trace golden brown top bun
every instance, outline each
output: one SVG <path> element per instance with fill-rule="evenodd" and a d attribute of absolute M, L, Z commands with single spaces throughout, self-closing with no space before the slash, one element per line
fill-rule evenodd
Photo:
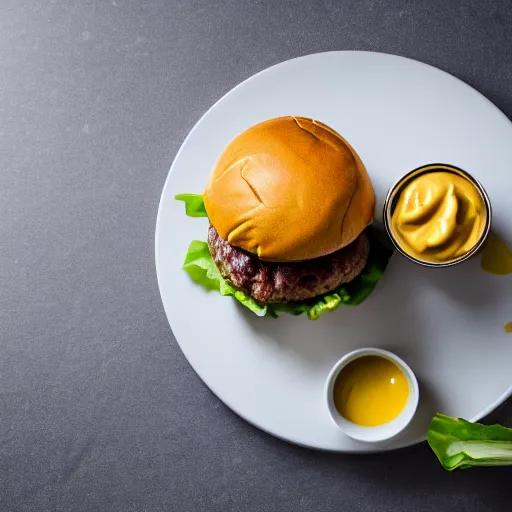
<path fill-rule="evenodd" d="M 351 243 L 373 220 L 375 201 L 372 185 L 363 163 L 352 147 L 335 131 L 322 123 L 306 118 L 289 116 L 269 120 L 254 126 L 237 136 L 226 148 L 215 165 L 204 194 L 205 207 L 211 222 L 221 236 L 231 244 L 256 254 L 263 260 L 281 262 L 311 259 L 331 253 Z"/>

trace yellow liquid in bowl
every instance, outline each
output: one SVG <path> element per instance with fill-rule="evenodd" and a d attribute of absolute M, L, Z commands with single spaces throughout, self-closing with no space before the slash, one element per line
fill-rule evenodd
<path fill-rule="evenodd" d="M 335 382 L 333 395 L 336 408 L 345 419 L 362 426 L 377 426 L 389 422 L 399 415 L 406 404 L 409 394 L 409 384 L 404 374 L 396 364 L 380 356 L 364 356 L 349 363 L 346 367 L 342 369 Z"/>

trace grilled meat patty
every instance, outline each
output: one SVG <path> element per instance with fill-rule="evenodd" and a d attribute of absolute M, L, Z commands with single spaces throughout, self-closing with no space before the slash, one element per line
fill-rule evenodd
<path fill-rule="evenodd" d="M 331 291 L 343 284 L 351 281 L 360 274 L 366 263 L 370 247 L 368 237 L 363 233 L 351 244 L 329 255 L 305 261 L 286 263 L 273 263 L 262 261 L 255 255 L 234 247 L 222 238 L 211 224 L 208 231 L 208 243 L 211 255 L 223 277 L 235 287 L 263 303 L 284 303 L 309 299 Z"/>

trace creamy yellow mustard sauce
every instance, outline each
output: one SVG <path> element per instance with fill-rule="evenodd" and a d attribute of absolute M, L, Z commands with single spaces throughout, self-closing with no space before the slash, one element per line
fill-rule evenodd
<path fill-rule="evenodd" d="M 350 362 L 340 373 L 334 385 L 334 403 L 339 413 L 348 420 L 362 426 L 376 426 L 389 422 L 399 415 L 407 401 L 409 393 L 409 387 L 406 377 L 396 364 L 384 358 L 377 356 L 365 356 Z"/>
<path fill-rule="evenodd" d="M 391 226 L 393 234 L 402 249 L 408 254 L 420 260 L 439 263 L 453 261 L 463 256 L 472 249 L 479 240 L 485 227 L 486 219 L 486 210 L 484 201 L 478 189 L 467 179 L 451 172 L 433 171 L 421 175 L 411 181 L 401 193 L 392 215 Z"/>

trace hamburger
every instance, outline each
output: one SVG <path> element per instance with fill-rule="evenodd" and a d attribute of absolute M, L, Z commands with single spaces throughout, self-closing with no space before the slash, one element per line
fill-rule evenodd
<path fill-rule="evenodd" d="M 232 295 L 256 313 L 275 316 L 281 311 L 297 314 L 307 313 L 310 318 L 315 318 L 339 305 L 360 303 L 371 291 L 382 275 L 390 255 L 381 245 L 375 252 L 375 239 L 367 228 L 374 221 L 375 197 L 368 173 L 358 154 L 344 138 L 327 125 L 307 118 L 290 116 L 268 120 L 251 127 L 231 141 L 217 160 L 202 196 L 186 194 L 175 197 L 186 201 L 188 214 L 208 216 L 209 222 L 206 244 L 190 246 L 184 268 L 198 282 L 212 289 L 212 279 L 220 284 L 213 286 L 225 295 Z M 206 259 L 212 268 L 204 269 Z"/>

